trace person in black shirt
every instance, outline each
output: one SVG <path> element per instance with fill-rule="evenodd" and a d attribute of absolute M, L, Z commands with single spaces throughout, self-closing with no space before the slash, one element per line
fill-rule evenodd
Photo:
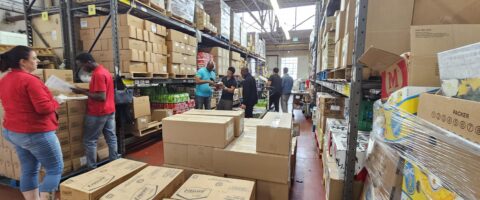
<path fill-rule="evenodd" d="M 222 86 L 223 88 L 221 98 L 217 106 L 217 110 L 232 110 L 233 106 L 233 95 L 235 90 L 237 86 L 237 83 L 234 76 L 235 70 L 235 68 L 231 67 L 229 67 L 227 72 L 227 76 L 226 76 L 222 78 Z"/>
<path fill-rule="evenodd" d="M 273 74 L 269 77 L 267 85 L 268 86 L 272 89 L 270 90 L 269 105 L 269 110 L 272 106 L 272 104 L 273 104 L 275 108 L 275 112 L 279 112 L 280 107 L 279 106 L 279 101 L 281 96 L 282 90 L 282 80 L 278 73 L 279 73 L 279 70 L 276 66 L 273 70 Z"/>
<path fill-rule="evenodd" d="M 256 103 L 257 105 L 258 99 L 257 92 L 257 88 L 255 79 L 251 75 L 247 67 L 245 67 L 241 69 L 242 78 L 243 77 L 244 78 L 243 85 L 243 99 L 241 107 L 243 109 L 245 109 L 245 118 L 252 118 L 253 116 L 253 108 Z"/>

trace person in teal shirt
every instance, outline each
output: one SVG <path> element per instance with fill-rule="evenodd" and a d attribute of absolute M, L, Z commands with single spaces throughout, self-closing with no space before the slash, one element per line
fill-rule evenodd
<path fill-rule="evenodd" d="M 196 74 L 195 79 L 196 84 L 195 99 L 195 108 L 198 109 L 203 109 L 210 110 L 211 108 L 210 102 L 212 94 L 212 89 L 210 85 L 216 86 L 217 85 L 214 81 L 216 77 L 216 75 L 214 71 L 213 71 L 215 67 L 214 61 L 210 60 L 207 65 L 207 66 L 199 69 Z"/>

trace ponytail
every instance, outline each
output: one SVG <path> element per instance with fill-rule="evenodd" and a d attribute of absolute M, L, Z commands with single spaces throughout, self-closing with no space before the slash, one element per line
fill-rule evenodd
<path fill-rule="evenodd" d="M 20 69 L 20 60 L 25 59 L 23 60 L 28 60 L 30 55 L 30 53 L 32 50 L 31 48 L 24 46 L 17 46 L 2 54 L 0 54 L 0 72 L 4 72 L 9 70 L 10 69 Z"/>

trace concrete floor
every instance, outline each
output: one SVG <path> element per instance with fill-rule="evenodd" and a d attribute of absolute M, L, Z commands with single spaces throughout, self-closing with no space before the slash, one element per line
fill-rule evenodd
<path fill-rule="evenodd" d="M 322 183 L 323 175 L 322 163 L 316 150 L 316 146 L 311 126 L 312 126 L 311 120 L 306 120 L 299 110 L 295 110 L 295 120 L 300 123 L 301 133 L 296 144 L 298 145 L 295 177 L 295 181 L 291 190 L 290 197 L 291 200 L 309 200 L 313 199 L 320 200 L 325 200 L 325 191 Z M 158 166 L 162 165 L 164 161 L 163 156 L 163 142 L 159 141 L 136 152 L 127 155 L 126 157 L 132 159 L 141 161 Z M 17 200 L 23 199 L 18 189 L 11 188 L 0 184 L 0 199 Z"/>

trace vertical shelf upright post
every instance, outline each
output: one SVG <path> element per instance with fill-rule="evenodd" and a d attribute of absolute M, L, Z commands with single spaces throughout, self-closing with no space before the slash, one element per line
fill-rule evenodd
<path fill-rule="evenodd" d="M 31 20 L 32 18 L 30 15 L 32 6 L 35 2 L 34 0 L 31 4 L 29 0 L 23 0 L 24 10 L 24 15 L 26 27 L 27 43 L 29 47 L 33 46 L 33 29 Z"/>
<path fill-rule="evenodd" d="M 362 71 L 363 65 L 359 64 L 358 61 L 359 57 L 364 53 L 366 28 L 368 5 L 368 0 L 357 0 L 356 8 L 355 27 L 355 46 L 353 54 L 353 67 L 352 72 L 353 74 L 351 84 L 349 105 L 350 109 L 349 114 L 349 127 L 347 139 L 347 150 L 345 164 L 345 176 L 343 200 L 347 200 L 354 199 L 353 192 L 356 158 L 356 153 L 358 130 L 359 109 L 362 96 Z"/>

